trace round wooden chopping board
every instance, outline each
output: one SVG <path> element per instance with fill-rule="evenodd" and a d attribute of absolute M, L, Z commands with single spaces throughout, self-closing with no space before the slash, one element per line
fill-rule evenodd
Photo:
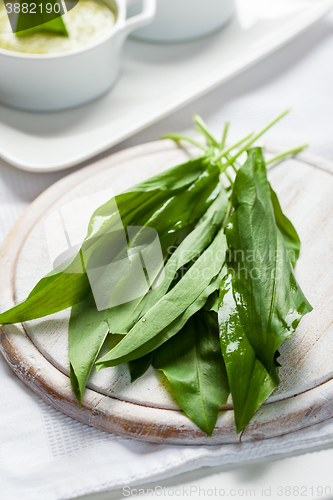
<path fill-rule="evenodd" d="M 17 325 L 1 326 L 0 345 L 3 355 L 14 371 L 33 391 L 50 404 L 73 418 L 99 429 L 148 441 L 184 444 L 222 444 L 258 440 L 290 433 L 330 418 L 333 410 L 333 330 L 332 326 L 333 310 L 332 260 L 333 242 L 333 163 L 303 153 L 296 159 L 289 159 L 270 169 L 269 178 L 280 199 L 283 208 L 298 230 L 302 241 L 302 254 L 297 266 L 297 278 L 315 310 L 303 319 L 296 333 L 281 346 L 281 384 L 268 400 L 258 411 L 252 421 L 241 435 L 237 435 L 233 420 L 232 401 L 222 407 L 213 436 L 209 437 L 195 426 L 180 409 L 161 375 L 152 368 L 141 378 L 131 385 L 127 364 L 93 373 L 88 383 L 80 411 L 70 385 L 67 338 L 69 310 L 44 318 Z M 2 251 L 0 262 L 1 279 L 0 306 L 1 311 L 24 299 L 39 279 L 52 269 L 52 229 L 50 214 L 57 213 L 62 206 L 70 207 L 71 214 L 79 221 L 88 215 L 78 209 L 77 200 L 98 193 L 99 205 L 109 189 L 117 194 L 148 177 L 188 159 L 195 150 L 177 147 L 172 141 L 159 141 L 129 149 L 102 160 L 63 179 L 51 187 L 32 204 L 12 231 Z"/>

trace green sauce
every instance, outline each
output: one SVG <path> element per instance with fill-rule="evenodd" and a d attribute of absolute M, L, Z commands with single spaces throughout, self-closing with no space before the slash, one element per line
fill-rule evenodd
<path fill-rule="evenodd" d="M 69 38 L 50 33 L 36 33 L 22 37 L 18 37 L 12 32 L 4 4 L 0 5 L 0 48 L 11 51 L 27 53 L 43 54 L 63 52 L 78 49 L 92 44 L 107 35 L 115 24 L 115 16 L 111 9 L 103 2 L 99 0 L 80 0 L 77 6 L 63 16 L 69 34 Z"/>

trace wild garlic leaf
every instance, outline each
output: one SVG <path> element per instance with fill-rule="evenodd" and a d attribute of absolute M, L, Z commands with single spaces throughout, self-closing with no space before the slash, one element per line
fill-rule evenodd
<path fill-rule="evenodd" d="M 247 338 L 259 359 L 269 373 L 273 373 L 275 368 L 274 356 L 281 342 L 292 335 L 304 315 L 312 310 L 294 276 L 284 239 L 276 224 L 272 205 L 270 188 L 267 178 L 266 167 L 261 148 L 255 148 L 249 152 L 248 160 L 239 170 L 236 177 L 232 197 L 232 202 L 235 209 L 226 228 L 226 234 L 229 250 L 228 254 L 229 266 L 233 272 L 233 292 L 237 305 L 239 317 Z"/>
<path fill-rule="evenodd" d="M 0 314 L 0 323 L 4 324 L 27 321 L 55 313 L 77 304 L 86 298 L 91 289 L 87 274 L 83 272 L 84 266 L 82 249 L 68 265 L 65 263 L 53 270 L 38 282 L 25 300 L 4 313 Z M 114 198 L 95 212 L 89 225 L 88 235 L 83 245 L 86 261 L 100 249 L 104 250 L 119 226 L 119 213 Z M 131 212 L 135 225 L 137 213 L 143 208 L 153 204 L 152 200 L 157 203 L 158 195 L 163 199 L 158 201 L 162 205 L 165 201 L 166 191 L 154 192 L 137 192 L 137 198 L 138 207 L 135 202 L 135 197 L 132 193 L 128 193 L 128 204 L 125 213 L 128 219 Z M 125 205 L 124 195 L 122 195 L 122 204 Z"/>
<path fill-rule="evenodd" d="M 207 169 L 200 174 L 186 189 L 171 196 L 168 199 L 159 209 L 154 211 L 153 215 L 145 221 L 144 227 L 138 227 L 138 230 L 130 242 L 131 247 L 141 246 L 146 226 L 155 229 L 159 237 L 163 255 L 165 260 L 170 256 L 170 250 L 176 243 L 182 231 L 190 227 L 200 219 L 216 198 L 220 194 L 219 179 L 219 171 L 217 167 L 208 164 Z M 118 283 L 120 288 L 126 286 L 126 282 L 132 278 L 130 274 Z M 162 270 L 159 266 L 156 270 L 156 278 Z M 122 214 L 122 206 L 119 207 L 120 214 Z M 218 208 L 221 209 L 222 205 L 220 201 Z M 153 285 L 154 278 L 150 280 Z M 126 217 L 121 218 L 126 222 Z M 108 244 L 105 248 L 109 248 Z"/>
<path fill-rule="evenodd" d="M 98 311 L 94 300 L 91 293 L 85 300 L 76 306 L 72 307 L 68 333 L 69 347 L 68 353 L 71 369 L 70 377 L 72 386 L 80 405 L 86 384 L 97 357 L 109 331 L 107 322 L 105 318 L 105 311 Z"/>
<path fill-rule="evenodd" d="M 164 373 L 171 386 L 173 394 L 186 415 L 200 428 L 209 435 L 213 434 L 220 406 L 228 398 L 229 389 L 226 371 L 220 347 L 217 313 L 201 310 L 191 317 L 179 333 L 173 337 L 156 350 L 153 356 L 153 366 Z"/>
<path fill-rule="evenodd" d="M 210 165 L 215 167 L 206 156 L 201 156 L 201 157 L 190 160 L 170 168 L 162 172 L 143 181 L 127 191 L 131 191 L 134 189 L 145 192 L 158 189 L 167 191 L 181 189 L 193 183 L 201 173 L 205 171 Z"/>
<path fill-rule="evenodd" d="M 0 324 L 23 322 L 42 317 L 66 309 L 74 304 L 77 304 L 84 300 L 90 290 L 89 282 L 86 274 L 82 272 L 81 260 L 78 255 L 68 267 L 66 273 L 55 270 L 50 273 L 40 280 L 30 293 L 26 299 L 17 305 L 0 315 Z"/>
<path fill-rule="evenodd" d="M 199 220 L 220 193 L 219 177 L 220 173 L 219 168 L 215 165 L 207 163 L 206 168 L 194 181 L 181 191 L 176 193 L 167 200 L 160 210 L 156 210 L 150 219 L 148 219 L 145 225 L 154 229 L 157 231 L 163 251 L 167 250 L 174 244 L 182 229 L 188 227 Z M 135 237 L 132 244 L 136 243 Z M 137 237 L 140 238 L 140 232 Z"/>
<path fill-rule="evenodd" d="M 154 305 L 135 325 L 119 344 L 105 356 L 97 361 L 97 365 L 112 366 L 141 357 L 157 347 L 155 343 L 155 337 L 162 332 L 162 337 L 157 341 L 163 344 L 166 340 L 164 330 L 168 329 L 167 337 L 177 333 L 185 323 L 177 322 L 178 318 L 185 314 L 192 304 L 199 299 L 199 308 L 203 307 L 209 296 L 218 288 L 222 278 L 221 274 L 225 262 L 226 242 L 224 233 L 220 230 L 211 244 L 194 264 L 190 268 L 177 284 Z"/>
<path fill-rule="evenodd" d="M 48 32 L 62 36 L 68 37 L 69 35 L 62 16 L 57 11 L 55 5 L 61 6 L 61 10 L 63 11 L 61 4 L 53 0 L 42 1 L 42 3 L 39 3 L 35 12 L 24 12 L 21 8 L 19 12 L 15 29 L 15 33 L 17 37 L 22 37 L 36 33 L 41 33 Z M 46 9 L 47 4 L 49 8 L 50 6 L 49 13 Z"/>
<path fill-rule="evenodd" d="M 301 242 L 296 230 L 290 220 L 284 214 L 281 207 L 276 193 L 269 184 L 270 188 L 271 198 L 276 224 L 280 231 L 283 237 L 288 253 L 291 262 L 293 267 L 295 268 L 297 261 L 299 257 L 300 253 Z"/>
<path fill-rule="evenodd" d="M 164 228 L 170 231 L 177 229 L 177 223 L 182 222 L 184 217 L 191 221 L 195 219 L 190 210 L 193 206 L 186 206 L 186 199 L 192 203 L 196 196 L 200 195 L 197 201 L 201 202 L 201 209 L 197 208 L 198 218 L 204 213 L 203 204 L 206 209 L 219 193 L 219 170 L 217 166 L 209 163 L 206 158 L 200 158 L 174 167 L 137 185 L 106 203 L 97 209 L 93 215 L 89 224 L 86 241 L 95 240 L 102 235 L 106 234 L 119 226 L 119 215 L 124 226 L 137 225 L 149 225 L 157 230 Z M 165 217 L 161 217 L 161 210 L 164 210 Z M 184 201 L 179 197 L 185 193 Z M 178 203 L 179 208 L 178 213 L 176 207 Z M 135 212 L 135 225 L 133 218 Z M 189 190 L 194 192 L 188 193 Z"/>
<path fill-rule="evenodd" d="M 220 304 L 218 316 L 220 333 L 220 342 L 227 373 L 229 384 L 233 402 L 235 423 L 238 433 L 242 431 L 250 421 L 259 407 L 268 397 L 279 383 L 279 379 L 276 366 L 272 371 L 271 376 L 256 355 L 254 350 L 247 338 L 245 330 L 241 322 L 232 286 L 233 281 L 230 273 L 222 283 L 220 293 Z"/>
<path fill-rule="evenodd" d="M 128 362 L 131 377 L 131 381 L 132 383 L 145 374 L 149 367 L 150 367 L 153 355 L 151 352 L 137 359 Z"/>
<path fill-rule="evenodd" d="M 135 349 L 121 359 L 111 360 L 104 363 L 102 358 L 96 362 L 97 370 L 111 366 L 115 366 L 123 362 L 127 362 L 138 359 L 155 350 L 180 331 L 189 319 L 197 312 L 203 308 L 210 299 L 211 295 L 215 293 L 219 289 L 222 279 L 226 273 L 226 267 L 223 267 L 219 275 L 213 279 L 206 289 L 200 294 L 198 298 L 187 307 L 184 312 L 173 321 L 165 328 L 152 338 Z"/>
<path fill-rule="evenodd" d="M 171 256 L 164 271 L 165 279 L 158 286 L 139 298 L 118 306 L 108 308 L 107 315 L 110 331 L 119 334 L 126 334 L 134 325 L 141 315 L 152 307 L 167 291 L 174 277 L 176 271 L 189 260 L 193 258 L 209 244 L 218 229 L 218 224 L 225 216 L 225 207 L 227 203 L 226 194 L 218 187 L 219 173 L 217 167 L 208 165 L 207 170 L 201 174 L 189 185 L 185 191 L 179 192 L 169 200 L 146 221 L 146 226 L 156 230 L 160 238 L 164 260 L 170 256 L 170 250 L 176 242 L 181 231 L 191 225 L 209 209 L 211 215 L 216 223 L 214 227 L 203 220 L 200 237 L 197 229 L 195 233 L 198 238 L 198 242 L 195 246 L 193 236 L 190 240 L 186 238 L 181 244 L 181 249 Z M 128 289 L 133 287 L 133 274 L 130 270 L 117 284 L 112 292 L 110 299 L 115 296 L 125 296 Z M 139 227 L 134 239 L 131 240 L 131 246 L 140 245 L 140 238 L 145 229 Z M 151 286 L 163 270 L 164 261 L 162 266 L 156 266 L 154 277 L 149 275 Z M 133 269 L 136 263 L 141 266 L 140 256 L 132 256 L 131 265 Z M 104 246 L 107 253 L 110 253 L 110 244 L 107 240 Z M 122 214 L 122 206 L 118 203 L 120 212 Z M 122 326 L 120 326 L 120 316 L 122 320 Z M 127 220 L 124 215 L 123 220 Z"/>
<path fill-rule="evenodd" d="M 174 167 L 134 187 L 126 192 L 115 197 L 95 211 L 89 224 L 87 236 L 80 251 L 69 265 L 64 264 L 57 268 L 40 280 L 25 300 L 4 313 L 0 314 L 0 324 L 13 323 L 26 321 L 52 314 L 79 303 L 86 298 L 91 289 L 88 278 L 84 270 L 85 264 L 97 259 L 98 254 L 111 250 L 116 258 L 124 252 L 127 246 L 119 248 L 113 242 L 118 229 L 129 226 L 145 226 L 149 222 L 161 232 L 161 243 L 165 253 L 174 241 L 183 225 L 192 223 L 196 218 L 201 217 L 210 204 L 218 194 L 218 168 L 209 164 L 205 158 L 200 158 Z M 189 186 L 191 189 L 198 178 L 197 189 L 202 189 L 203 196 L 191 215 L 194 205 L 184 206 L 183 213 L 176 213 L 177 200 Z M 170 199 L 172 199 L 174 209 L 170 210 Z M 163 208 L 166 216 L 163 218 Z"/>
<path fill-rule="evenodd" d="M 158 286 L 147 293 L 143 298 L 138 300 L 134 308 L 125 305 L 121 307 L 121 314 L 125 314 L 125 308 L 128 312 L 128 316 L 122 325 L 120 329 L 116 327 L 114 322 L 116 319 L 118 326 L 119 308 L 110 308 L 108 311 L 108 319 L 110 331 L 117 331 L 118 333 L 125 334 L 133 327 L 140 317 L 146 313 L 159 300 L 163 297 L 176 277 L 178 272 L 181 268 L 197 259 L 206 248 L 212 241 L 222 223 L 226 216 L 229 201 L 226 193 L 223 188 L 220 193 L 193 229 L 176 248 L 168 259 L 164 269 L 164 279 Z"/>

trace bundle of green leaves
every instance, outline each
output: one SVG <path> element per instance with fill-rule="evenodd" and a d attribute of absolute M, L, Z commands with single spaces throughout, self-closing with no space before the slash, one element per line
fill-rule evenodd
<path fill-rule="evenodd" d="M 294 268 L 300 252 L 300 241 L 294 226 L 283 213 L 277 197 L 267 178 L 267 168 L 261 147 L 252 147 L 257 139 L 286 113 L 282 113 L 258 134 L 251 134 L 227 148 L 226 141 L 229 124 L 225 126 L 221 142 L 216 140 L 200 117 L 195 116 L 198 130 L 205 136 L 205 144 L 179 135 L 168 136 L 175 140 L 189 140 L 203 151 L 199 157 L 165 171 L 139 184 L 101 206 L 92 216 L 85 241 L 75 258 L 45 276 L 30 293 L 26 300 L 0 315 L 0 323 L 16 323 L 42 317 L 70 307 L 69 340 L 69 355 L 72 387 L 80 406 L 91 370 L 128 363 L 132 381 L 142 376 L 151 365 L 162 372 L 170 385 L 175 398 L 187 416 L 209 436 L 215 428 L 220 406 L 232 395 L 237 433 L 244 429 L 259 407 L 279 384 L 278 348 L 282 342 L 293 334 L 303 316 L 312 310 L 294 276 Z M 145 227 L 158 231 L 164 261 L 155 270 L 156 279 L 164 271 L 160 283 L 136 299 L 102 310 L 97 309 L 84 264 L 107 250 L 110 266 L 126 249 L 126 244 L 112 239 L 120 216 L 124 226 L 135 226 L 139 229 L 135 237 L 138 243 Z M 271 159 L 270 163 L 302 150 L 302 146 Z M 237 159 L 244 153 L 248 156 L 242 167 Z M 126 275 L 117 286 L 124 286 Z"/>

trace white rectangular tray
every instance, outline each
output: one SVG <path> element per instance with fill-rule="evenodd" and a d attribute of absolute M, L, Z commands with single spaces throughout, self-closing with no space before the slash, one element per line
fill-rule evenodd
<path fill-rule="evenodd" d="M 42 172 L 60 170 L 77 164 L 102 152 L 162 118 L 234 76 L 268 55 L 301 33 L 329 12 L 333 5 L 333 0 L 238 0 L 238 15 L 228 27 L 215 35 L 190 43 L 168 45 L 150 44 L 129 39 L 125 45 L 122 75 L 114 88 L 108 95 L 86 106 L 70 111 L 48 114 L 38 114 L 23 112 L 0 106 L 0 156 L 9 163 L 24 170 Z"/>

